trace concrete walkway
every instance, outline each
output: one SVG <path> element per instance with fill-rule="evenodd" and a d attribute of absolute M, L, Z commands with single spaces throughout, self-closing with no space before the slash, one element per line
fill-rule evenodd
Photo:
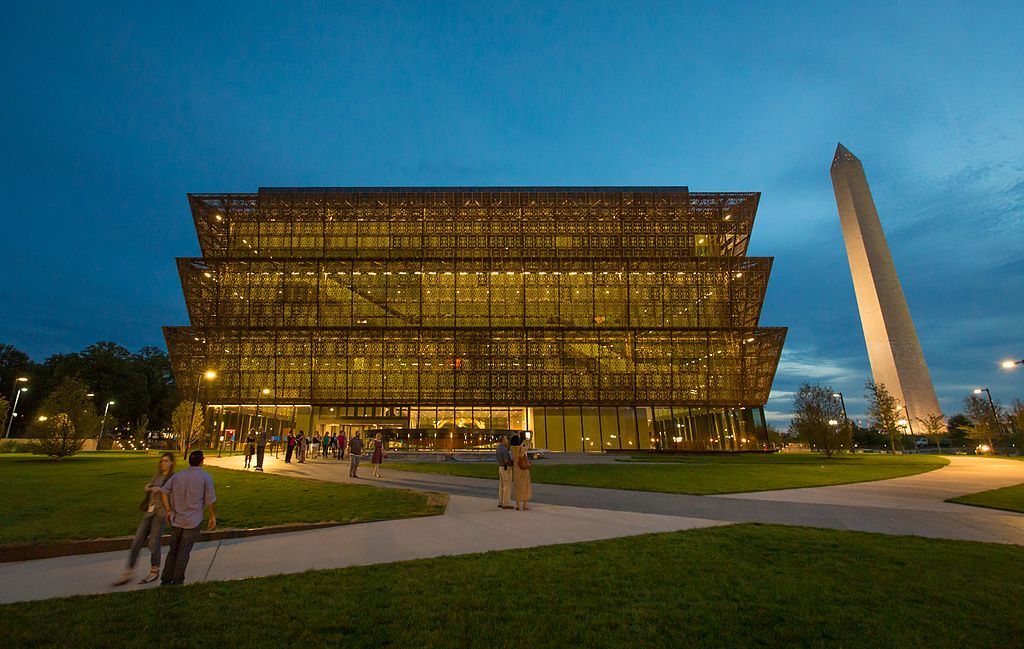
<path fill-rule="evenodd" d="M 941 538 L 1016 544 L 1024 544 L 1024 515 L 944 502 L 948 498 L 1016 484 L 1024 483 L 1024 461 L 951 455 L 948 467 L 909 477 L 848 485 L 713 496 L 696 496 L 533 483 L 533 491 L 536 502 L 563 506 L 654 514 L 721 521 L 771 523 Z M 387 487 L 440 491 L 455 495 L 496 499 L 497 481 L 445 475 L 391 470 L 384 464 L 384 479 L 361 478 L 354 481 L 347 476 L 347 463 L 321 459 L 301 464 L 288 464 L 268 458 L 265 468 L 271 473 L 339 482 L 355 482 Z M 242 458 L 212 458 L 209 463 L 230 468 L 241 468 Z M 360 475 L 370 476 L 369 466 L 360 468 Z"/>
<path fill-rule="evenodd" d="M 319 459 L 300 465 L 267 458 L 267 473 L 333 481 L 446 492 L 452 495 L 445 516 L 370 523 L 268 536 L 197 544 L 189 568 L 187 581 L 224 580 L 478 552 L 622 537 L 652 532 L 684 530 L 736 522 L 774 523 L 1024 545 L 1024 515 L 946 503 L 946 498 L 1024 482 L 1024 462 L 988 458 L 952 457 L 950 467 L 911 477 L 850 485 L 709 497 L 541 484 L 534 484 L 534 502 L 529 513 L 496 509 L 496 481 L 390 470 L 385 464 L 383 479 L 370 479 L 370 466 L 362 467 L 360 480 L 347 478 L 347 463 Z M 115 589 L 108 585 L 123 569 L 126 551 L 0 564 L 0 603 L 142 588 L 136 585 Z M 208 458 L 211 465 L 241 469 L 242 457 Z"/>
<path fill-rule="evenodd" d="M 497 509 L 494 500 L 453 495 L 445 515 L 350 525 L 316 530 L 197 544 L 192 552 L 186 582 L 226 580 L 471 553 L 606 539 L 649 533 L 685 530 L 723 524 L 715 521 L 680 517 L 536 504 L 527 512 Z M 64 596 L 101 593 L 158 587 L 154 585 L 113 588 L 109 584 L 123 572 L 127 551 L 0 564 L 0 604 Z M 140 559 L 139 578 L 148 570 L 148 562 Z"/>

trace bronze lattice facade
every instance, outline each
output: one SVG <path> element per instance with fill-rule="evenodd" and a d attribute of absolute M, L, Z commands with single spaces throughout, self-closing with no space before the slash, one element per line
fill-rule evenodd
<path fill-rule="evenodd" d="M 276 434 L 292 427 L 322 433 L 384 430 L 392 446 L 418 448 L 487 446 L 504 430 L 529 430 L 537 447 L 573 451 L 609 449 L 739 449 L 764 444 L 764 410 L 787 330 L 757 326 L 773 260 L 745 256 L 759 197 L 757 193 L 691 193 L 684 187 L 510 187 L 506 188 L 324 188 L 260 189 L 256 194 L 194 194 L 189 197 L 203 257 L 177 260 L 191 325 L 164 329 L 178 384 L 187 394 L 206 368 L 219 374 L 201 393 L 210 410 L 211 438 L 269 424 Z"/>

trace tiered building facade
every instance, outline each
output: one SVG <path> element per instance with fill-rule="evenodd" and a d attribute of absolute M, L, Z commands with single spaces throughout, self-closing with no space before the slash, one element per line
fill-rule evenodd
<path fill-rule="evenodd" d="M 773 259 L 745 256 L 759 197 L 757 193 L 690 193 L 686 187 L 491 187 L 483 188 L 261 188 L 257 193 L 189 195 L 203 257 L 177 260 L 191 326 L 164 328 L 178 386 L 190 395 L 204 370 L 215 369 L 218 378 L 200 385 L 211 439 L 230 442 L 252 427 L 269 427 L 273 436 L 291 429 L 323 433 L 383 432 L 390 448 L 416 449 L 487 448 L 506 431 L 530 431 L 536 447 L 559 451 L 658 449 L 733 450 L 761 448 L 765 443 L 764 410 L 787 330 L 757 326 Z"/>

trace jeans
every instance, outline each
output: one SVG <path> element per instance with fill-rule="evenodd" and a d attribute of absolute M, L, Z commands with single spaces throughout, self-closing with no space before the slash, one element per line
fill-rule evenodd
<path fill-rule="evenodd" d="M 362 456 L 356 454 L 350 454 L 350 477 L 357 477 L 357 470 Z"/>
<path fill-rule="evenodd" d="M 263 468 L 263 464 L 265 452 L 265 445 L 261 445 L 256 447 L 256 454 L 257 462 L 256 467 L 261 469 Z"/>
<path fill-rule="evenodd" d="M 130 552 L 128 562 L 128 568 L 131 569 L 135 567 L 138 557 L 143 546 L 149 547 L 151 555 L 151 567 L 156 568 L 160 566 L 161 552 L 161 538 L 165 524 L 164 516 L 151 514 L 143 517 L 138 527 Z"/>
<path fill-rule="evenodd" d="M 166 585 L 176 585 L 183 584 L 187 567 L 192 549 L 200 533 L 200 525 L 189 529 L 171 526 L 171 537 L 167 559 L 161 578 L 161 584 Z"/>

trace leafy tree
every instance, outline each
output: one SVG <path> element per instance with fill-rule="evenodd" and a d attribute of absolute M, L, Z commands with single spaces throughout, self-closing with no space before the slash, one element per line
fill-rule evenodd
<path fill-rule="evenodd" d="M 923 434 L 932 438 L 936 444 L 937 448 L 941 450 L 941 440 L 946 430 L 945 416 L 942 413 L 931 415 L 924 418 L 916 418 L 920 424 Z"/>
<path fill-rule="evenodd" d="M 0 395 L 0 437 L 6 432 L 7 419 L 10 411 L 11 402 L 4 396 Z"/>
<path fill-rule="evenodd" d="M 136 422 L 134 428 L 134 435 L 137 440 L 143 441 L 145 438 L 149 428 L 149 416 L 144 414 Z"/>
<path fill-rule="evenodd" d="M 962 413 L 957 413 L 948 419 L 946 425 L 951 445 L 963 448 L 966 444 L 969 433 L 969 429 L 973 427 L 973 423 L 967 416 Z"/>
<path fill-rule="evenodd" d="M 769 444 L 775 447 L 781 447 L 783 442 L 782 435 L 778 429 L 773 424 L 766 424 L 766 436 Z"/>
<path fill-rule="evenodd" d="M 144 371 L 135 364 L 132 354 L 126 348 L 111 342 L 101 342 L 90 346 L 78 353 L 51 356 L 45 361 L 55 382 L 73 376 L 82 379 L 89 388 L 89 392 L 95 393 L 97 405 L 116 399 L 119 416 L 126 421 L 133 421 L 143 414 L 149 413 L 150 405 L 147 376 Z"/>
<path fill-rule="evenodd" d="M 8 398 L 8 416 L 11 412 L 9 399 L 13 398 L 12 391 L 16 388 L 15 384 L 18 377 L 26 377 L 30 379 L 27 385 L 30 389 L 26 392 L 21 393 L 18 402 L 18 411 L 19 415 L 12 424 L 12 437 L 23 431 L 28 418 L 22 415 L 27 412 L 33 412 L 45 391 L 40 381 L 41 367 L 32 362 L 27 354 L 10 345 L 0 343 L 0 394 Z M 6 433 L 6 420 L 0 434 Z"/>
<path fill-rule="evenodd" d="M 1024 403 L 1019 399 L 1015 399 L 1012 403 L 1008 411 L 1008 425 L 1011 431 L 1011 439 L 1013 444 L 1019 449 L 1024 448 Z"/>
<path fill-rule="evenodd" d="M 202 438 L 204 421 L 201 407 L 193 401 L 189 400 L 180 402 L 172 414 L 172 428 L 177 437 L 179 450 L 185 455 L 190 448 L 200 445 Z"/>
<path fill-rule="evenodd" d="M 805 383 L 800 386 L 794 399 L 794 416 L 790 425 L 790 431 L 807 441 L 814 448 L 825 451 L 826 457 L 830 457 L 841 448 L 847 434 L 839 423 L 830 425 L 830 421 L 842 422 L 842 411 L 839 403 L 833 396 L 833 388 Z"/>
<path fill-rule="evenodd" d="M 875 426 L 881 431 L 888 436 L 892 453 L 902 452 L 902 436 L 897 423 L 900 419 L 898 402 L 889 392 L 884 384 L 868 380 L 865 385 L 866 391 L 865 398 L 868 404 L 868 414 Z"/>
<path fill-rule="evenodd" d="M 150 427 L 155 428 L 161 428 L 170 424 L 171 414 L 181 399 L 174 380 L 169 355 L 161 349 L 154 347 L 142 347 L 133 357 L 133 361 L 146 377 L 150 401 L 150 406 L 148 414 Z"/>
<path fill-rule="evenodd" d="M 973 427 L 969 432 L 970 436 L 979 441 L 987 441 L 989 446 L 993 446 L 992 439 L 1000 437 L 1001 430 L 1000 421 L 1003 409 L 997 400 L 991 406 L 987 398 L 974 394 L 969 394 L 964 399 L 965 414 L 973 421 Z M 996 411 L 993 415 L 993 406 Z"/>
<path fill-rule="evenodd" d="M 99 419 L 91 401 L 86 395 L 86 385 L 78 379 L 70 378 L 63 381 L 47 395 L 40 408 L 34 425 L 36 440 L 31 452 L 51 456 L 60 459 L 74 454 L 80 450 L 85 439 L 93 436 L 98 431 Z"/>

